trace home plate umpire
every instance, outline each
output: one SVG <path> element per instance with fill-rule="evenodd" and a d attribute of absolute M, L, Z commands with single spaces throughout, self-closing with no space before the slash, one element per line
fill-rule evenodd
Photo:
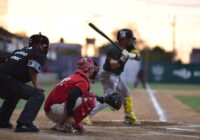
<path fill-rule="evenodd" d="M 15 131 L 16 132 L 38 132 L 39 130 L 32 122 L 34 121 L 42 104 L 44 100 L 44 89 L 38 85 L 37 80 L 37 75 L 41 70 L 45 63 L 49 45 L 49 41 L 47 37 L 40 33 L 31 36 L 29 40 L 29 46 L 19 50 L 14 51 L 5 63 L 0 69 L 0 98 L 4 99 L 0 114 L 0 128 L 11 128 L 14 126 L 10 122 L 11 116 L 19 100 L 23 99 L 27 101 L 24 108 L 17 121 L 17 125 Z M 25 84 L 25 83 L 32 81 L 33 87 Z"/>

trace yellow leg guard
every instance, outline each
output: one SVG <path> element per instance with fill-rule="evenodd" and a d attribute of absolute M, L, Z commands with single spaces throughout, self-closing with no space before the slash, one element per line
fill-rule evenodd
<path fill-rule="evenodd" d="M 129 97 L 124 100 L 126 100 L 125 111 L 125 121 L 129 123 L 135 123 L 137 119 L 135 115 L 132 110 L 133 108 L 133 102 L 132 97 Z"/>

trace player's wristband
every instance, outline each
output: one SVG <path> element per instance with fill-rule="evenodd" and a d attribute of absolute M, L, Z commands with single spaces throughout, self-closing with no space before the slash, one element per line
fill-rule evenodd
<path fill-rule="evenodd" d="M 139 53 L 139 51 L 135 49 L 134 49 L 129 52 L 131 53 Z"/>

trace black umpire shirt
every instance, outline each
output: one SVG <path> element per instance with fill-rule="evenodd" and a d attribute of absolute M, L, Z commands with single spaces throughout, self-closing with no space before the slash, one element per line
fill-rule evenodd
<path fill-rule="evenodd" d="M 40 72 L 45 63 L 46 57 L 46 55 L 41 52 L 40 51 L 40 50 L 34 47 L 24 47 L 23 49 L 14 51 L 10 57 L 9 58 L 9 59 L 2 68 L 1 70 L 5 73 L 12 76 L 14 78 L 24 83 L 30 82 L 31 81 L 28 70 L 30 68 L 34 69 L 37 73 Z"/>

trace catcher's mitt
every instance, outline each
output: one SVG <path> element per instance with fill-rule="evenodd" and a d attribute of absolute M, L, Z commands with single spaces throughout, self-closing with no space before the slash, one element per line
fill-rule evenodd
<path fill-rule="evenodd" d="M 113 108 L 117 110 L 119 110 L 121 108 L 122 104 L 122 96 L 120 94 L 116 93 L 113 93 L 105 97 L 105 103 L 106 103 L 112 107 Z"/>

